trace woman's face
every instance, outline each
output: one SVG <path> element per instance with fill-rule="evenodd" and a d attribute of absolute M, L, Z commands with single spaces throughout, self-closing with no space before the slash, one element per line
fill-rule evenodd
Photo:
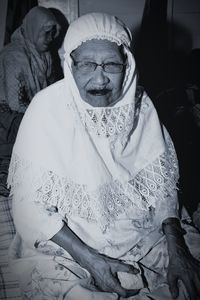
<path fill-rule="evenodd" d="M 107 40 L 102 40 L 92 39 L 94 40 L 87 41 L 81 44 L 77 49 L 72 52 L 71 56 L 73 61 L 72 66 L 72 72 L 81 96 L 84 101 L 95 107 L 105 107 L 116 101 L 120 97 L 122 90 L 122 85 L 124 77 L 125 70 L 125 66 L 116 66 L 116 65 L 125 63 L 124 55 L 121 53 L 120 49 L 116 43 L 111 42 Z M 95 69 L 90 68 L 90 62 L 98 64 L 107 64 L 112 66 L 107 66 L 105 71 L 102 66 L 94 66 Z"/>
<path fill-rule="evenodd" d="M 49 47 L 51 43 L 54 39 L 56 34 L 57 28 L 56 30 L 56 25 L 46 25 L 44 26 L 43 26 L 41 31 L 40 31 L 37 39 L 35 43 L 35 46 L 38 52 L 45 52 L 49 50 Z"/>

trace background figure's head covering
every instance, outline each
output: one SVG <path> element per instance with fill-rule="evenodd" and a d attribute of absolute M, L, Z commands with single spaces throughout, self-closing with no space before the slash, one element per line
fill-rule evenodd
<path fill-rule="evenodd" d="M 56 28 L 56 32 L 55 36 L 59 35 L 60 27 L 54 15 L 49 9 L 42 7 L 34 7 L 27 13 L 23 20 L 22 24 L 13 34 L 11 38 L 11 41 L 15 40 L 19 38 L 19 31 L 20 31 L 25 39 L 29 41 L 33 44 L 35 45 L 41 31 L 45 30 L 45 27 L 50 26 L 55 26 Z"/>
<path fill-rule="evenodd" d="M 60 27 L 54 15 L 49 9 L 42 7 L 34 7 L 34 8 L 30 10 L 28 14 L 25 17 L 22 24 L 23 32 L 25 37 L 35 44 L 37 41 L 40 32 L 44 30 L 45 28 L 46 27 L 51 26 L 55 26 L 56 27 L 56 31 L 55 38 L 59 33 Z"/>
<path fill-rule="evenodd" d="M 39 36 L 42 31 L 45 31 L 45 26 L 55 26 L 56 30 L 55 37 L 59 34 L 60 26 L 52 12 L 48 9 L 43 7 L 33 7 L 27 14 L 24 18 L 21 26 L 17 28 L 11 37 L 10 52 L 16 52 L 16 57 L 19 57 L 17 61 L 19 65 L 15 68 L 21 68 L 21 65 L 26 65 L 26 74 L 27 86 L 29 97 L 29 101 L 32 100 L 33 96 L 42 89 L 49 85 L 51 83 L 55 81 L 55 75 L 53 69 L 52 57 L 49 49 L 46 51 L 41 53 L 37 50 L 36 45 Z"/>
<path fill-rule="evenodd" d="M 19 163 L 21 159 L 25 160 L 29 165 L 23 173 L 23 180 L 27 181 L 30 176 L 26 175 L 28 171 L 35 176 L 31 181 L 36 183 L 41 181 L 44 186 L 47 173 L 43 174 L 40 167 L 48 171 L 50 177 L 48 183 L 48 192 L 41 201 L 50 203 L 57 206 L 66 215 L 81 214 L 82 210 L 87 213 L 92 211 L 103 227 L 120 213 L 126 211 L 132 202 L 141 209 L 155 206 L 155 190 L 160 189 L 159 197 L 164 199 L 165 195 L 161 191 L 160 186 L 165 184 L 168 177 L 173 190 L 174 184 L 170 169 L 173 162 L 165 163 L 169 158 L 165 155 L 168 150 L 170 138 L 166 132 L 161 126 L 153 104 L 146 94 L 141 93 L 137 94 L 136 87 L 137 82 L 135 61 L 130 50 L 131 36 L 129 29 L 115 17 L 102 13 L 92 13 L 83 16 L 71 23 L 64 41 L 65 54 L 64 71 L 65 76 L 62 87 L 53 86 L 41 93 L 30 105 L 22 122 L 14 149 L 10 172 L 9 182 L 15 187 L 20 185 L 15 181 L 20 178 L 20 174 L 15 175 L 18 166 L 28 165 Z M 69 54 L 80 45 L 92 39 L 105 39 L 123 46 L 128 61 L 120 98 L 112 106 L 102 107 L 94 107 L 84 101 L 81 97 L 72 73 L 72 60 Z M 75 207 L 77 199 L 73 199 L 74 192 L 77 188 L 78 201 L 80 205 L 77 210 Z M 134 180 L 141 171 L 144 173 L 137 185 Z M 35 193 L 39 190 L 45 192 L 45 188 L 37 186 Z M 39 171 L 31 172 L 31 168 L 38 168 Z M 55 185 L 57 178 L 61 178 L 58 185 Z M 147 174 L 151 174 L 151 180 L 146 178 Z M 60 203 L 53 203 L 58 197 Z M 133 189 L 130 188 L 129 182 L 132 182 Z M 61 185 L 66 183 L 66 188 Z M 38 143 L 39 147 L 34 146 Z"/>

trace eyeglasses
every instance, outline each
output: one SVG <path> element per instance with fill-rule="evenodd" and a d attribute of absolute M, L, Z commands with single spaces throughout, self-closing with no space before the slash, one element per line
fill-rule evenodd
<path fill-rule="evenodd" d="M 73 57 L 71 56 L 72 59 L 74 64 L 80 72 L 85 73 L 87 73 L 94 72 L 98 66 L 102 67 L 103 71 L 107 73 L 121 73 L 124 69 L 126 66 L 126 64 L 123 64 L 111 62 L 106 63 L 98 64 L 94 62 L 84 61 L 86 62 L 75 61 Z"/>

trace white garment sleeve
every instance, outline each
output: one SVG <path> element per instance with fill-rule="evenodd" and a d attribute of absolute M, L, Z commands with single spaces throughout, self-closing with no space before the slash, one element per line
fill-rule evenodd
<path fill-rule="evenodd" d="M 156 206 L 156 212 L 159 220 L 161 225 L 163 221 L 168 218 L 179 218 L 179 205 L 176 193 L 176 190 L 173 195 L 169 195 L 165 197 L 165 199 L 160 201 Z"/>
<path fill-rule="evenodd" d="M 51 239 L 62 227 L 64 224 L 61 216 L 58 212 L 54 212 L 46 209 L 42 204 L 31 201 L 29 199 L 25 199 L 21 198 L 17 192 L 13 197 L 13 216 L 16 229 L 22 238 L 31 248 L 35 247 L 35 243 L 38 242 Z"/>
<path fill-rule="evenodd" d="M 173 217 L 179 218 L 179 207 L 178 194 L 178 190 L 177 186 L 179 178 L 179 169 L 178 162 L 174 146 L 171 138 L 165 128 L 163 128 L 165 134 L 166 144 L 166 152 L 160 156 L 159 161 L 159 170 L 158 174 L 163 178 L 164 184 L 160 186 L 157 192 L 157 196 L 156 211 L 158 218 L 162 224 L 165 219 Z"/>

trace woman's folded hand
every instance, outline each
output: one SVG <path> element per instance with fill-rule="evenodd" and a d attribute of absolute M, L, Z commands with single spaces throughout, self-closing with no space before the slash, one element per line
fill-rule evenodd
<path fill-rule="evenodd" d="M 186 289 L 190 300 L 197 300 L 200 295 L 200 262 L 195 259 L 185 247 L 185 249 L 179 246 L 178 245 L 172 256 L 170 256 L 168 268 L 168 281 L 170 290 L 173 298 L 177 299 L 179 292 L 178 287 L 177 282 L 178 284 L 178 280 L 181 280 L 185 286 Z"/>
<path fill-rule="evenodd" d="M 88 248 L 88 250 L 83 254 L 82 261 L 81 265 L 89 271 L 94 281 L 94 285 L 100 290 L 105 292 L 116 293 L 123 297 L 127 297 L 135 295 L 140 291 L 137 289 L 126 289 L 122 287 L 118 278 L 117 272 L 124 272 L 134 274 L 138 274 L 139 270 L 135 268 L 131 265 L 126 264 L 119 260 L 111 258 L 101 254 L 97 253 L 94 249 Z"/>

